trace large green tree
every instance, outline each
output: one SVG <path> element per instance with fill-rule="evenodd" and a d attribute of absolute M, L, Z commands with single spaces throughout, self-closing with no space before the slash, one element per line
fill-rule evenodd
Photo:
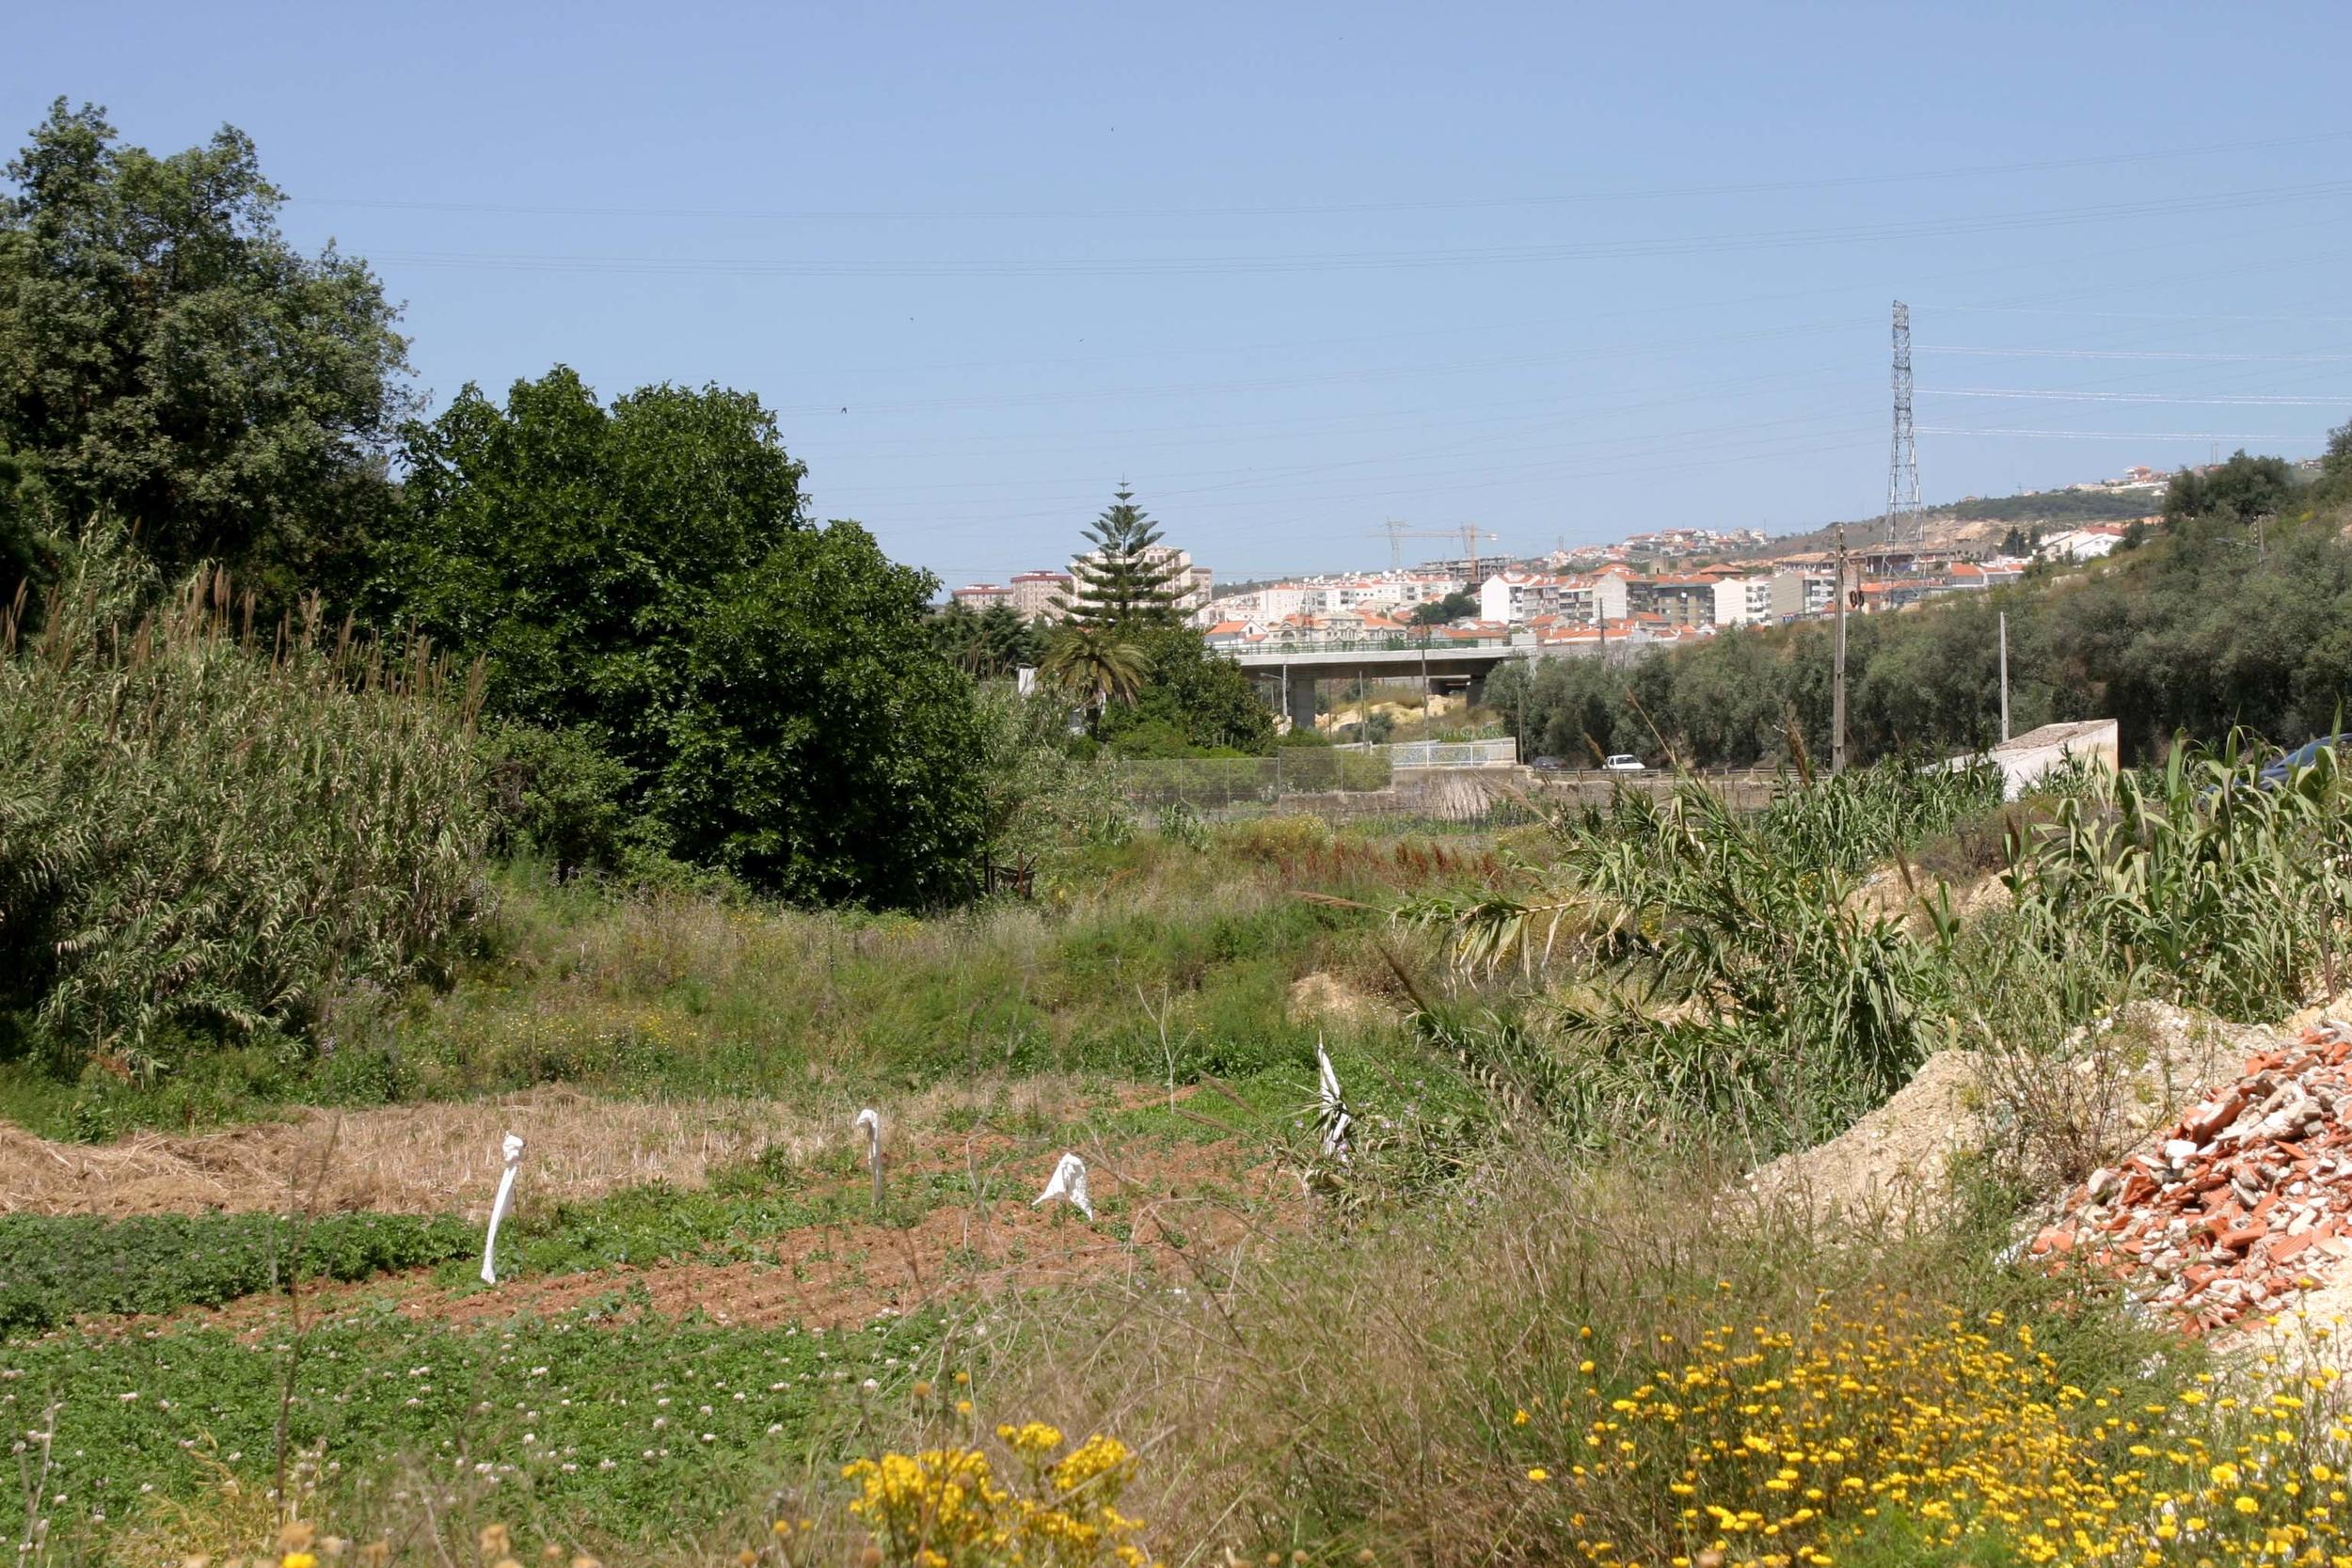
<path fill-rule="evenodd" d="M 793 899 L 902 907 L 944 902 L 968 894 L 986 827 L 978 763 L 980 736 L 971 680 L 936 654 L 927 626 L 928 599 L 938 584 L 930 575 L 889 562 L 859 525 L 840 522 L 787 535 L 755 566 L 722 582 L 691 641 L 677 705 L 668 722 L 669 754 L 653 798 L 680 854 Z"/>
<path fill-rule="evenodd" d="M 409 429 L 406 499 L 375 588 L 381 614 L 485 660 L 490 711 L 574 739 L 627 769 L 618 788 L 642 831 L 681 855 L 788 896 L 898 904 L 930 900 L 966 872 L 980 831 L 966 747 L 971 685 L 933 647 L 925 604 L 936 582 L 886 561 L 854 524 L 814 530 L 805 519 L 798 465 L 755 396 L 720 388 L 646 388 L 604 406 L 573 372 L 561 368 L 511 388 L 503 408 L 469 386 L 437 420 Z"/>
<path fill-rule="evenodd" d="M 1146 674 L 1134 690 L 1114 702 L 1104 716 L 1100 733 L 1116 746 L 1123 736 L 1138 737 L 1146 731 L 1200 751 L 1234 751 L 1260 755 L 1272 751 L 1276 737 L 1273 716 L 1238 663 L 1210 652 L 1198 631 L 1179 626 L 1150 631 L 1136 641 L 1146 660 Z"/>
<path fill-rule="evenodd" d="M 38 553 L 26 542 L 70 537 L 100 511 L 118 515 L 167 570 L 212 558 L 232 564 L 243 581 L 282 603 L 309 587 L 342 588 L 355 578 L 389 492 L 385 463 L 398 421 L 410 408 L 405 340 L 394 329 L 398 313 L 365 263 L 328 247 L 307 257 L 285 241 L 276 224 L 282 195 L 262 177 L 251 139 L 226 126 L 202 146 L 163 157 L 122 144 L 101 110 L 58 101 L 6 171 L 14 191 L 0 202 L 0 447 L 28 460 L 25 486 L 39 517 L 13 530 L 13 554 Z"/>
<path fill-rule="evenodd" d="M 977 612 L 959 601 L 952 601 L 931 617 L 930 628 L 934 643 L 949 661 L 977 678 L 1009 676 L 1020 669 L 1039 666 L 1048 641 L 1044 626 L 1024 621 L 1010 607 L 999 604 Z"/>
<path fill-rule="evenodd" d="M 1480 614 L 1481 601 L 1475 594 L 1456 589 L 1438 600 L 1428 601 L 1416 606 L 1410 616 L 1412 624 L 1422 626 L 1436 626 Z"/>
<path fill-rule="evenodd" d="M 2174 523 L 2193 516 L 2215 515 L 2241 524 L 2281 513 L 2296 485 L 2294 470 L 2284 459 L 2277 456 L 2249 456 L 2242 448 L 2225 462 L 2202 473 L 2185 468 L 2174 475 L 2168 487 L 2164 516 Z"/>
<path fill-rule="evenodd" d="M 1175 605 L 1182 592 L 1177 582 L 1184 570 L 1163 545 L 1160 530 L 1133 500 L 1133 493 L 1122 485 L 1112 502 L 1092 526 L 1081 531 L 1092 547 L 1073 562 L 1073 585 L 1066 618 L 1073 623 L 1105 628 L 1124 638 L 1181 623 Z"/>
<path fill-rule="evenodd" d="M 728 577 L 756 567 L 785 537 L 806 527 L 800 492 L 803 469 L 784 449 L 772 419 L 752 395 L 717 388 L 646 388 L 605 406 L 573 371 L 560 366 L 538 380 L 515 383 L 502 407 L 469 384 L 437 420 L 407 430 L 405 504 L 387 544 L 377 588 L 380 611 L 485 661 L 492 711 L 551 730 L 583 728 L 643 778 L 660 771 L 689 642 Z"/>

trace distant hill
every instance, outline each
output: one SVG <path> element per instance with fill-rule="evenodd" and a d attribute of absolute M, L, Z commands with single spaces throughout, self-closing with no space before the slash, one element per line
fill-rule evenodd
<path fill-rule="evenodd" d="M 2162 512 L 2162 489 L 2139 488 L 2127 490 L 2058 490 L 1967 499 L 1923 509 L 1928 541 L 1932 546 L 1994 541 L 2011 526 L 2074 527 L 2095 522 L 2125 522 Z M 1836 523 L 1801 533 L 1776 536 L 1766 545 L 1726 553 L 1723 559 L 1747 559 L 1833 548 Z M 1845 523 L 1849 544 L 1867 544 L 1882 538 L 1884 518 L 1875 516 Z"/>
<path fill-rule="evenodd" d="M 1936 517 L 1948 517 L 1955 521 L 1985 520 L 2004 523 L 2060 523 L 2125 522 L 2162 512 L 2163 489 L 2158 487 L 2123 490 L 2063 490 L 1992 498 L 1976 498 L 1928 510 L 1931 524 Z"/>

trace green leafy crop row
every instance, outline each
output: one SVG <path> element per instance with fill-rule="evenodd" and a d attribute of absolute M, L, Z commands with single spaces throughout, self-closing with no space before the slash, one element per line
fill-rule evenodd
<path fill-rule="evenodd" d="M 353 1280 L 468 1255 L 480 1244 L 477 1230 L 453 1216 L 332 1214 L 295 1226 L 281 1216 L 263 1214 L 152 1215 L 111 1221 L 92 1216 L 19 1214 L 0 1217 L 0 1331 L 39 1330 L 76 1314 L 161 1312 L 190 1306 L 213 1306 L 275 1288 L 291 1277 Z"/>
<path fill-rule="evenodd" d="M 39 1438 L 51 1462 L 43 1508 L 58 1528 L 118 1529 L 158 1500 L 191 1499 L 217 1481 L 216 1464 L 248 1484 L 272 1475 L 281 1395 L 290 1449 L 322 1449 L 328 1490 L 351 1486 L 354 1471 L 398 1475 L 404 1460 L 438 1482 L 492 1487 L 517 1519 L 537 1505 L 580 1527 L 629 1530 L 693 1500 L 701 1507 L 775 1475 L 778 1459 L 816 1433 L 821 1413 L 854 1398 L 866 1379 L 893 1386 L 932 1335 L 924 1319 L 851 1331 L 714 1329 L 707 1325 L 614 1322 L 628 1305 L 618 1291 L 609 1309 L 556 1321 L 518 1320 L 505 1328 L 457 1329 L 394 1319 L 326 1325 L 306 1338 L 289 1393 L 286 1345 L 202 1328 L 131 1337 L 60 1336 L 8 1350 L 0 1368 L 0 1418 Z M 24 1499 L 15 1486 L 0 1489 L 0 1528 L 21 1529 Z"/>

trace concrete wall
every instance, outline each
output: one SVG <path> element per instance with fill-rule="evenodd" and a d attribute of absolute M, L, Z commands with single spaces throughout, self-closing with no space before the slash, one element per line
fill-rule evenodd
<path fill-rule="evenodd" d="M 2014 800 L 2046 775 L 2076 758 L 2113 772 L 2121 762 L 2117 721 L 2108 720 L 2046 725 L 2018 736 L 1992 749 L 1986 755 L 2003 770 L 2005 799 Z"/>

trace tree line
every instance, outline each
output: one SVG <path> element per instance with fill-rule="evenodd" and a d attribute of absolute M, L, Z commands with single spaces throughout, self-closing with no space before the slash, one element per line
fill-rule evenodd
<path fill-rule="evenodd" d="M 484 777 L 509 832 L 572 869 L 706 868 L 786 898 L 911 907 L 961 896 L 993 833 L 990 723 L 1008 722 L 976 683 L 1036 666 L 1086 733 L 1054 742 L 1086 747 L 1149 731 L 1165 746 L 1263 749 L 1272 733 L 1237 670 L 1210 660 L 1178 617 L 1155 531 L 1124 492 L 1093 530 L 1067 625 L 1051 634 L 1006 615 L 934 614 L 935 578 L 889 560 L 862 525 L 810 515 L 803 469 L 756 396 L 718 386 L 649 386 L 606 401 L 563 364 L 493 396 L 470 383 L 431 419 L 412 388 L 399 311 L 368 264 L 331 246 L 305 255 L 278 229 L 283 194 L 265 178 L 251 139 L 227 127 L 202 146 L 163 156 L 123 143 L 102 111 L 58 100 L 6 171 L 12 190 L 0 206 L 0 600 L 20 583 L 26 635 L 97 537 L 122 534 L 160 583 L 217 565 L 265 626 L 316 601 L 363 632 L 429 644 L 480 669 Z M 1019 721 L 1027 736 L 1067 728 Z"/>
<path fill-rule="evenodd" d="M 2239 453 L 2209 472 L 2175 478 L 2161 526 L 2080 573 L 2038 564 L 2015 586 L 1938 599 L 1901 612 L 1849 620 L 1849 739 L 1854 757 L 1970 751 L 1999 737 L 1999 618 L 2006 614 L 2012 732 L 2059 721 L 2115 718 L 2127 757 L 2156 756 L 2178 735 L 2217 740 L 2239 726 L 2284 745 L 2336 729 L 2352 689 L 2352 422 L 2332 433 L 2317 479 L 2303 483 L 2284 460 Z M 1632 752 L 1697 766 L 1767 765 L 1830 752 L 1832 627 L 1824 622 L 1732 628 L 1697 646 L 1617 663 L 1563 657 L 1509 665 L 1489 679 L 1486 695 L 1528 751 L 1589 763 L 1612 752 Z"/>

